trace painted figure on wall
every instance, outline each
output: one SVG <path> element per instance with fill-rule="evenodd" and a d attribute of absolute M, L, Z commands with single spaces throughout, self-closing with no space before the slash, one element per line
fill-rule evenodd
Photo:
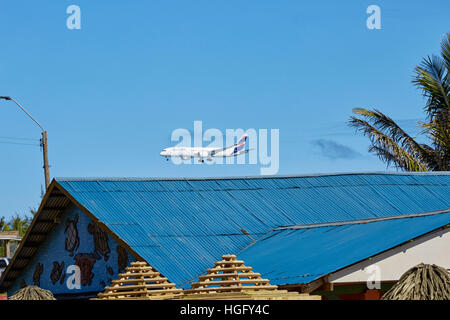
<path fill-rule="evenodd" d="M 51 272 L 50 277 L 52 284 L 55 285 L 60 279 L 60 283 L 61 285 L 64 281 L 65 276 L 64 272 L 63 274 L 65 265 L 64 261 L 59 264 L 58 262 L 54 261 L 53 264 L 53 268 Z"/>
<path fill-rule="evenodd" d="M 93 236 L 94 244 L 94 254 L 97 256 L 95 257 L 99 260 L 103 255 L 105 262 L 109 259 L 110 248 L 109 247 L 108 241 L 108 237 L 107 233 L 100 228 L 98 224 L 94 223 L 89 223 L 88 228 L 88 232 Z"/>
<path fill-rule="evenodd" d="M 114 271 L 112 267 L 108 266 L 107 266 L 106 270 L 109 275 L 114 275 Z"/>
<path fill-rule="evenodd" d="M 117 262 L 118 264 L 118 269 L 119 273 L 123 271 L 124 271 L 128 264 L 128 256 L 127 252 L 122 246 L 118 245 L 116 249 L 116 250 L 118 254 Z"/>
<path fill-rule="evenodd" d="M 111 285 L 112 281 L 117 278 L 119 273 L 123 272 L 133 258 L 125 244 L 120 245 L 108 231 L 104 232 L 105 226 L 88 216 L 76 207 L 70 207 L 60 217 L 61 223 L 55 224 L 52 231 L 48 235 L 44 243 L 33 258 L 17 276 L 8 293 L 13 293 L 20 289 L 21 281 L 25 280 L 21 285 L 37 285 L 57 295 L 89 293 L 97 291 L 102 291 L 105 286 Z"/>
<path fill-rule="evenodd" d="M 94 254 L 90 253 L 79 253 L 74 257 L 75 263 L 80 269 L 81 275 L 81 284 L 82 286 L 91 285 L 94 274 L 92 271 L 94 265 L 97 259 L 96 258 Z"/>
<path fill-rule="evenodd" d="M 65 241 L 65 249 L 69 252 L 71 257 L 74 255 L 74 250 L 75 252 L 78 248 L 80 243 L 77 226 L 79 215 L 78 217 L 78 213 L 72 221 L 69 217 L 66 221 L 66 227 L 64 233 L 67 234 Z"/>
<path fill-rule="evenodd" d="M 39 287 L 40 285 L 40 278 L 43 272 L 44 268 L 44 266 L 42 264 L 38 263 L 35 268 L 35 270 L 33 274 L 33 281 L 34 285 Z"/>

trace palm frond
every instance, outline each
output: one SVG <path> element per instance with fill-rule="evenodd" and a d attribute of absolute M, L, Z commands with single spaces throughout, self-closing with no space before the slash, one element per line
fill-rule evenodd
<path fill-rule="evenodd" d="M 434 170 L 445 171 L 450 170 L 450 125 L 448 121 L 440 121 L 439 119 L 435 119 L 429 123 L 425 123 L 421 126 L 425 128 L 424 132 L 428 134 L 434 145 L 434 149 L 435 157 L 436 161 Z"/>
<path fill-rule="evenodd" d="M 447 72 L 447 81 L 450 81 L 450 37 L 450 33 L 447 33 L 444 39 L 441 44 L 441 55 L 443 59 L 446 66 Z"/>
<path fill-rule="evenodd" d="M 450 33 L 447 33 L 441 44 L 441 57 L 433 56 L 424 58 L 421 64 L 415 68 L 413 83 L 422 91 L 422 95 L 427 99 L 425 110 L 427 114 L 427 122 L 422 125 L 424 129 L 421 133 L 427 135 L 432 142 L 432 147 L 425 144 L 420 144 L 397 125 L 393 120 L 377 110 L 372 111 L 360 108 L 352 111 L 361 117 L 351 116 L 349 124 L 370 138 L 371 144 L 369 151 L 375 154 L 389 165 L 393 164 L 397 168 L 410 171 L 425 171 L 430 170 L 437 171 L 450 170 Z"/>
<path fill-rule="evenodd" d="M 429 56 L 423 59 L 421 64 L 415 68 L 415 74 L 412 82 L 422 91 L 423 96 L 427 98 L 427 103 L 425 109 L 430 120 L 436 117 L 449 121 L 450 99 L 450 77 L 449 73 L 450 59 L 450 34 L 447 34 L 447 39 L 444 39 L 441 45 L 441 53 L 442 57 L 434 56 Z"/>
<path fill-rule="evenodd" d="M 350 119 L 350 125 L 360 131 L 365 135 L 369 137 L 371 144 L 368 151 L 374 153 L 389 166 L 389 165 L 393 164 L 398 168 L 409 171 L 428 171 L 428 168 L 426 164 L 421 162 L 416 156 L 400 145 L 398 136 L 391 137 L 380 130 L 366 120 L 351 116 Z M 363 112 L 362 110 L 368 111 L 363 108 L 358 111 Z M 412 140 L 414 139 L 407 136 Z M 370 114 L 368 118 L 371 118 Z"/>
<path fill-rule="evenodd" d="M 429 160 L 430 154 L 427 149 L 422 145 L 418 143 L 410 136 L 389 117 L 377 110 L 374 111 L 361 108 L 353 109 L 354 113 L 362 116 L 365 120 L 382 133 L 390 137 L 393 141 L 419 161 L 426 164 Z"/>

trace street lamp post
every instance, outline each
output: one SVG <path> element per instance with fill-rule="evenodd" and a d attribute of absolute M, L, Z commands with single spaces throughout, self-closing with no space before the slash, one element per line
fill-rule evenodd
<path fill-rule="evenodd" d="M 42 132 L 41 146 L 43 149 L 44 170 L 45 178 L 45 185 L 46 189 L 47 189 L 50 183 L 50 177 L 48 159 L 47 133 L 39 122 L 32 117 L 31 114 L 26 111 L 17 101 L 10 97 L 6 96 L 0 96 L 0 99 L 12 101 L 30 118 L 39 126 Z"/>

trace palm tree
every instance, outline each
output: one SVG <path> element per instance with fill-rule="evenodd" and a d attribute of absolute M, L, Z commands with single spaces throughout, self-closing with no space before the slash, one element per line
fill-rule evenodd
<path fill-rule="evenodd" d="M 4 216 L 0 218 L 0 232 L 5 231 L 10 231 L 10 228 L 9 223 L 7 223 Z"/>
<path fill-rule="evenodd" d="M 16 213 L 16 215 L 12 217 L 9 224 L 10 224 L 11 230 L 16 231 L 18 231 L 20 236 L 23 236 L 25 233 L 28 227 L 29 223 L 28 221 L 29 219 L 26 215 L 24 219 L 21 218 L 19 214 Z"/>
<path fill-rule="evenodd" d="M 23 219 L 19 214 L 16 213 L 9 221 L 10 222 L 6 222 L 5 217 L 1 217 L 0 220 L 0 232 L 3 231 L 18 231 L 20 236 L 23 236 L 26 232 L 31 223 L 32 219 L 26 215 Z M 33 215 L 33 211 L 31 208 L 30 210 Z"/>
<path fill-rule="evenodd" d="M 426 119 L 421 125 L 423 129 L 421 133 L 426 135 L 431 141 L 431 145 L 418 143 L 414 138 L 410 136 L 390 118 L 378 110 L 369 110 L 361 108 L 353 109 L 353 113 L 359 115 L 350 117 L 349 125 L 368 136 L 371 142 L 369 151 L 375 154 L 388 165 L 393 165 L 399 169 L 409 171 L 450 171 L 450 33 L 447 33 L 441 44 L 441 56 L 429 56 L 423 59 L 421 64 L 415 68 L 415 74 L 412 82 L 420 89 L 427 102 L 425 107 Z"/>
<path fill-rule="evenodd" d="M 0 220 L 0 232 L 5 231 L 17 231 L 22 238 L 25 234 L 31 222 L 31 218 L 27 217 L 29 216 L 24 216 L 26 217 L 22 219 L 20 215 L 16 213 L 16 215 L 11 218 L 9 222 L 6 222 L 6 221 L 5 217 L 1 217 Z M 4 256 L 5 252 L 4 247 L 2 241 L 0 241 L 0 257 Z M 34 211 L 30 209 L 31 213 Z"/>

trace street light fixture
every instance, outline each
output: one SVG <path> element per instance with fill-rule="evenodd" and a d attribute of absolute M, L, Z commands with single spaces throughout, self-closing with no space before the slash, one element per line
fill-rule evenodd
<path fill-rule="evenodd" d="M 31 114 L 26 111 L 17 101 L 12 98 L 8 96 L 0 96 L 0 100 L 3 99 L 3 100 L 12 101 L 30 118 L 39 126 L 42 132 L 41 146 L 43 149 L 44 166 L 45 182 L 46 189 L 47 189 L 50 183 L 50 177 L 48 159 L 47 138 L 47 133 L 39 122 L 32 117 Z"/>

